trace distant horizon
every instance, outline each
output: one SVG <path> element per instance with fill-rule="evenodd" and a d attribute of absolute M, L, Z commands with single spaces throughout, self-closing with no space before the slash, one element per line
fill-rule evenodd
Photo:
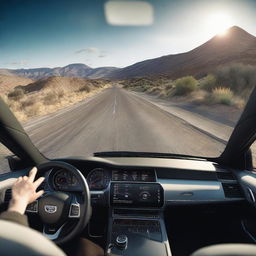
<path fill-rule="evenodd" d="M 105 66 L 93 67 L 85 63 L 79 62 L 77 62 L 65 64 L 58 66 L 52 66 L 54 67 L 48 66 L 31 67 L 19 68 L 8 68 L 0 67 L 0 69 L 12 70 L 16 70 L 18 69 L 22 70 L 33 69 L 49 69 L 62 68 L 71 65 L 81 64 L 93 69 L 102 68 L 114 68 L 121 69 L 141 62 L 153 59 L 156 59 L 154 58 L 149 58 L 147 59 L 141 60 L 137 62 L 131 64 L 127 66 L 122 67 L 110 66 Z M 216 34 L 209 39 L 203 43 L 187 51 L 178 53 L 171 53 L 156 57 L 156 58 L 160 58 L 164 56 L 173 55 L 177 55 L 187 53 L 199 47 L 205 43 L 211 40 L 217 36 L 224 37 L 227 35 L 222 35 Z M 244 29 L 236 25 L 232 25 L 234 26 L 229 27 L 226 31 L 236 27 L 246 32 L 255 37 L 255 36 Z"/>

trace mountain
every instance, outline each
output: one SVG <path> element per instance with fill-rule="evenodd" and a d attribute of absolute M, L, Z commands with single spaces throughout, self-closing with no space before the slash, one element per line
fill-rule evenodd
<path fill-rule="evenodd" d="M 35 82 L 31 79 L 21 77 L 11 76 L 10 77 L 10 73 L 9 75 L 0 75 L 0 94 L 4 94 L 7 93 L 12 90 L 17 86 L 24 86 L 29 84 L 33 82 Z"/>
<path fill-rule="evenodd" d="M 96 68 L 94 69 L 84 64 L 78 63 L 74 64 L 71 64 L 64 67 L 48 68 L 23 69 L 17 69 L 13 70 L 9 69 L 0 69 L 0 74 L 5 74 L 17 76 L 34 79 L 38 79 L 55 76 L 69 77 L 90 78 L 96 79 L 105 77 L 110 73 L 115 70 L 117 70 L 117 68 L 113 67 L 106 67 Z"/>
<path fill-rule="evenodd" d="M 120 79 L 156 75 L 165 75 L 173 79 L 187 75 L 192 75 L 198 78 L 202 77 L 209 73 L 214 71 L 217 67 L 233 63 L 239 63 L 256 65 L 256 37 L 248 33 L 244 30 L 236 26 L 229 28 L 226 35 L 221 36 L 217 35 L 202 45 L 188 52 L 184 53 L 164 56 L 157 58 L 144 61 L 135 64 L 112 72 L 111 74 L 111 78 Z"/>
<path fill-rule="evenodd" d="M 168 55 L 153 59 L 146 60 L 123 68 L 108 67 L 92 68 L 82 63 L 71 64 L 64 67 L 27 69 L 18 69 L 14 70 L 8 69 L 0 69 L 0 74 L 17 76 L 34 79 L 40 79 L 55 76 L 85 78 L 96 79 L 101 78 L 122 79 L 147 76 L 156 76 L 163 75 L 175 79 L 183 76 L 190 75 L 200 78 L 216 70 L 217 67 L 234 63 L 239 63 L 256 65 L 256 37 L 255 37 L 244 30 L 236 26 L 230 28 L 224 36 L 217 35 L 202 45 L 188 52 L 179 54 Z"/>

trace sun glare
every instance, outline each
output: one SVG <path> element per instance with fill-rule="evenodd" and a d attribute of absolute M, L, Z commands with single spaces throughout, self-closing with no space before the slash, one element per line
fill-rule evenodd
<path fill-rule="evenodd" d="M 228 28 L 229 28 L 233 25 L 232 23 L 232 19 L 230 15 L 226 13 L 215 13 L 211 15 L 210 15 L 208 20 L 209 22 L 209 30 L 214 34 L 216 34 L 222 36 L 226 35 Z"/>

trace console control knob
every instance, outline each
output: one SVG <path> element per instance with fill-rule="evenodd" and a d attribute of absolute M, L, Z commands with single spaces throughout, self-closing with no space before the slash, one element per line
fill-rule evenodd
<path fill-rule="evenodd" d="M 118 235 L 116 239 L 116 243 L 117 247 L 122 248 L 120 249 L 125 249 L 127 247 L 128 241 L 128 237 L 125 235 Z"/>
<path fill-rule="evenodd" d="M 143 191 L 140 195 L 141 199 L 144 200 L 148 200 L 150 197 L 151 196 L 149 192 L 145 191 Z"/>

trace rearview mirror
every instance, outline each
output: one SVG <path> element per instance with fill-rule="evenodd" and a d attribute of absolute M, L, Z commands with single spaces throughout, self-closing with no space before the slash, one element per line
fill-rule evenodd
<path fill-rule="evenodd" d="M 153 6 L 149 3 L 145 1 L 119 1 L 111 0 L 107 2 L 106 2 L 104 7 L 105 15 L 107 21 L 110 25 L 119 26 L 148 26 L 153 24 L 154 18 L 154 11 Z"/>

